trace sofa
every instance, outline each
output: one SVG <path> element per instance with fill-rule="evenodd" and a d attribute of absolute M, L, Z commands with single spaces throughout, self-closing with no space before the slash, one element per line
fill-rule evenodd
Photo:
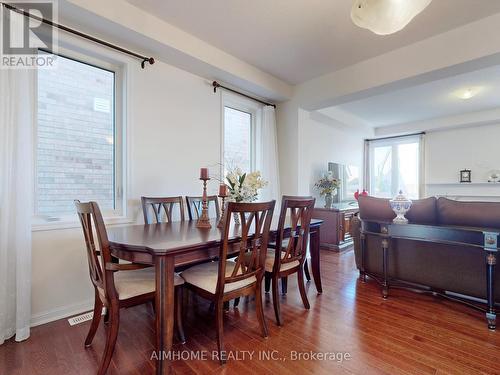
<path fill-rule="evenodd" d="M 487 259 L 487 252 L 481 248 L 470 246 L 419 241 L 407 239 L 393 239 L 387 259 L 387 279 L 400 281 L 415 289 L 445 296 L 452 296 L 462 300 L 472 301 L 484 306 L 487 296 Z M 413 201 L 412 206 L 405 216 L 411 224 L 466 227 L 475 228 L 488 228 L 500 231 L 500 202 L 464 202 L 442 198 L 431 197 Z M 379 280 L 383 275 L 383 262 L 382 237 L 374 234 L 364 233 L 364 265 L 361 248 L 361 221 L 391 222 L 395 215 L 390 207 L 388 199 L 359 196 L 359 215 L 352 220 L 351 232 L 354 242 L 355 261 L 363 280 L 367 275 Z M 493 291 L 495 306 L 500 305 L 500 267 L 493 267 Z"/>

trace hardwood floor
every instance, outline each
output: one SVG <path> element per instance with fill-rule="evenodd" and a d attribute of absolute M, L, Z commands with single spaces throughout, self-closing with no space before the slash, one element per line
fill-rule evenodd
<path fill-rule="evenodd" d="M 265 312 L 271 337 L 265 339 L 261 337 L 253 302 L 241 301 L 237 309 L 231 308 L 225 315 L 224 335 L 227 351 L 240 358 L 230 358 L 224 367 L 211 354 L 216 351 L 214 316 L 204 301 L 190 298 L 185 319 L 186 344 L 175 343 L 174 349 L 177 355 L 207 355 L 207 360 L 175 360 L 174 371 L 179 374 L 391 374 L 500 374 L 500 332 L 488 331 L 482 314 L 460 305 L 431 297 L 403 291 L 391 290 L 387 302 L 382 299 L 379 287 L 371 280 L 364 284 L 358 280 L 352 252 L 340 254 L 322 251 L 323 295 L 317 295 L 313 284 L 307 285 L 311 311 L 306 311 L 303 307 L 294 277 L 288 281 L 288 294 L 281 299 L 282 327 L 276 326 L 270 294 L 265 296 Z M 98 330 L 92 348 L 84 349 L 83 344 L 90 322 L 70 327 L 65 319 L 34 328 L 30 339 L 22 343 L 7 342 L 0 347 L 0 375 L 22 375 L 95 374 L 103 350 L 105 334 L 103 324 Z M 150 359 L 154 346 L 154 320 L 150 306 L 140 306 L 122 310 L 120 330 L 116 348 L 108 374 L 154 374 L 154 366 Z M 321 360 L 293 359 L 291 350 L 306 356 L 311 352 L 333 352 L 348 353 L 351 358 L 338 361 L 326 359 Z M 259 351 L 279 357 L 279 360 L 258 360 Z M 245 351 L 255 352 L 252 361 Z"/>

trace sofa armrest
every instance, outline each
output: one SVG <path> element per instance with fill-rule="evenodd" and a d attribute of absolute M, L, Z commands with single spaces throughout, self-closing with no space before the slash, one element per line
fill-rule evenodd
<path fill-rule="evenodd" d="M 350 230 L 352 238 L 353 238 L 355 259 L 356 265 L 358 269 L 361 269 L 362 265 L 361 242 L 360 232 L 361 230 L 361 222 L 357 214 L 351 219 L 351 226 Z"/>

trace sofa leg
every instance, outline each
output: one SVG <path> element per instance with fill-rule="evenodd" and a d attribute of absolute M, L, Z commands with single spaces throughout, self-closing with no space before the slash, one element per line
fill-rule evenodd
<path fill-rule="evenodd" d="M 382 291 L 382 295 L 383 299 L 387 299 L 388 297 L 388 286 L 383 286 Z"/>
<path fill-rule="evenodd" d="M 487 312 L 486 315 L 487 320 L 488 324 L 488 328 L 491 330 L 495 330 L 496 328 L 496 315 L 495 313 L 491 313 Z"/>
<path fill-rule="evenodd" d="M 359 273 L 359 277 L 360 281 L 365 283 L 367 280 L 366 273 L 362 271 L 359 271 L 360 275 Z"/>

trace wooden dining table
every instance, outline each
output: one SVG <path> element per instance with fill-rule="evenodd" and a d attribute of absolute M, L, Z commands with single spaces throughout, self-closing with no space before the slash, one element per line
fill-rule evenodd
<path fill-rule="evenodd" d="M 221 241 L 221 229 L 217 228 L 216 220 L 211 220 L 212 228 L 208 229 L 196 228 L 196 221 L 184 221 L 155 224 L 135 225 L 107 228 L 112 255 L 123 260 L 144 264 L 154 265 L 156 282 L 156 356 L 156 373 L 163 375 L 171 372 L 171 362 L 168 355 L 172 347 L 174 324 L 174 268 L 218 258 Z M 322 293 L 320 270 L 320 227 L 323 221 L 312 219 L 310 227 L 310 238 L 309 253 L 312 273 L 317 292 Z M 239 225 L 232 223 L 230 229 L 231 233 L 229 239 L 236 253 L 240 237 Z M 276 237 L 278 218 L 274 216 L 271 228 L 271 238 Z M 285 225 L 284 237 L 289 236 L 290 228 Z"/>

